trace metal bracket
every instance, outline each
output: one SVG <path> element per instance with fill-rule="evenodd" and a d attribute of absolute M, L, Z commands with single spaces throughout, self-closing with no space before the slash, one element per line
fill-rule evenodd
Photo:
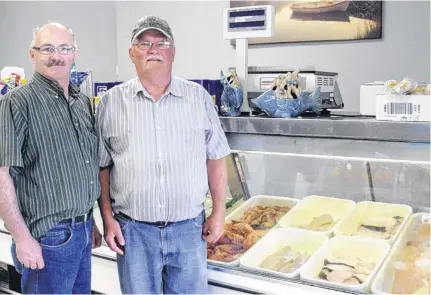
<path fill-rule="evenodd" d="M 234 163 L 235 164 L 234 166 L 236 170 L 238 177 L 241 183 L 241 185 L 243 192 L 243 199 L 246 200 L 250 199 L 251 196 L 248 187 L 247 182 L 245 178 L 244 170 L 241 161 L 241 159 L 238 153 L 233 153 Z"/>

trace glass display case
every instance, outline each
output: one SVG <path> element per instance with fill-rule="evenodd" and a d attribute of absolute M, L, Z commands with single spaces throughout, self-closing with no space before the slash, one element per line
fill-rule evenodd
<path fill-rule="evenodd" d="M 231 202 L 225 221 L 225 234 L 217 244 L 208 246 L 208 270 L 215 273 L 211 280 L 228 288 L 243 288 L 245 280 L 248 292 L 267 293 L 292 291 L 366 293 L 393 292 L 394 277 L 400 274 L 390 270 L 389 256 L 396 260 L 398 252 L 407 246 L 405 237 L 418 228 L 407 228 L 417 216 L 430 216 L 430 123 L 384 122 L 362 117 L 353 118 L 332 116 L 327 118 L 298 119 L 242 118 L 220 118 L 233 153 L 228 161 L 230 196 L 242 196 L 238 204 Z M 429 271 L 428 280 L 418 284 L 416 291 L 429 287 Z M 241 224 L 248 224 L 258 235 L 250 239 L 250 228 L 244 229 Z M 411 276 L 427 278 L 427 273 L 410 272 Z M 421 249 L 429 251 L 429 229 L 426 242 Z M 276 212 L 284 206 L 289 207 L 286 214 Z M 429 269 L 429 255 L 422 260 Z M 378 274 L 385 282 L 375 283 Z M 270 292 L 268 285 L 279 285 Z M 229 280 L 229 275 L 244 279 Z M 275 222 L 268 222 L 272 213 Z M 421 222 L 429 227 L 427 219 Z M 413 282 L 407 277 L 403 282 Z"/>
<path fill-rule="evenodd" d="M 233 153 L 227 158 L 228 180 L 226 207 L 225 232 L 221 240 L 213 245 L 208 245 L 208 279 L 211 293 L 235 293 L 300 294 L 387 293 L 429 293 L 429 276 L 430 150 L 430 123 L 383 122 L 361 117 L 353 118 L 332 116 L 327 118 L 278 119 L 254 117 L 220 118 Z M 93 250 L 95 278 L 101 277 L 101 282 L 115 282 L 114 287 L 105 288 L 114 293 L 120 293 L 116 273 L 116 255 L 104 243 L 102 247 Z M 96 204 L 94 214 L 96 222 L 103 231 L 103 224 Z M 211 196 L 205 202 L 207 216 L 211 213 Z M 411 263 L 402 263 L 403 256 L 410 257 Z M 7 232 L 0 221 L 0 231 Z M 396 265 L 405 265 L 404 269 L 397 269 Z M 1 251 L 10 251 L 8 246 Z"/>

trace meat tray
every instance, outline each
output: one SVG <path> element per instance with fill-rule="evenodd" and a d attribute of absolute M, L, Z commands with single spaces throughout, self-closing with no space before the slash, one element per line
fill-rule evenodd
<path fill-rule="evenodd" d="M 257 195 L 252 197 L 245 202 L 237 208 L 225 218 L 225 224 L 228 224 L 232 222 L 232 220 L 239 220 L 249 208 L 259 205 L 266 206 L 286 206 L 291 209 L 295 207 L 300 200 L 288 197 L 272 196 L 261 195 Z M 232 262 L 225 262 L 211 259 L 207 259 L 208 263 L 217 265 L 234 267 L 239 266 L 240 262 L 240 257 Z M 277 228 L 277 225 L 273 227 L 273 228 Z M 289 211 L 286 215 L 290 213 Z"/>

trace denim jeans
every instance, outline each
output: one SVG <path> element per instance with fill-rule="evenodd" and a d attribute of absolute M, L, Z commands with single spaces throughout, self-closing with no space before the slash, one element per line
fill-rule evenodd
<path fill-rule="evenodd" d="M 24 294 L 91 294 L 91 261 L 92 239 L 92 218 L 86 222 L 82 222 L 60 223 L 54 227 L 37 240 L 41 246 L 45 267 L 41 269 L 34 270 L 23 266 L 18 260 L 16 256 L 16 246 L 13 242 L 11 250 L 16 270 L 22 275 L 21 282 L 21 287 Z"/>
<path fill-rule="evenodd" d="M 204 211 L 195 218 L 170 224 L 162 228 L 129 219 L 120 214 L 115 216 L 120 224 L 125 241 L 124 256 L 117 255 L 117 263 L 119 274 L 121 290 L 125 294 L 206 294 L 208 290 L 207 276 L 206 243 L 202 236 L 202 228 L 205 216 Z"/>

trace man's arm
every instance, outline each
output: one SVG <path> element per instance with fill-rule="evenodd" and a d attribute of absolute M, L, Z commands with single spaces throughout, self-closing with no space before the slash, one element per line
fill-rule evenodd
<path fill-rule="evenodd" d="M 109 191 L 110 183 L 110 167 L 103 167 L 105 168 L 100 168 L 99 177 L 99 179 L 101 187 L 101 195 L 98 201 L 99 206 L 103 220 L 108 219 L 113 216 L 112 208 L 110 200 L 110 195 Z"/>
<path fill-rule="evenodd" d="M 0 167 L 0 216 L 4 221 L 16 244 L 17 258 L 25 267 L 34 269 L 38 268 L 41 269 L 44 267 L 44 263 L 40 246 L 36 240 L 32 236 L 24 221 L 18 206 L 15 189 L 12 179 L 9 173 L 9 167 Z"/>
<path fill-rule="evenodd" d="M 119 224 L 113 216 L 113 214 L 110 197 L 110 167 L 104 167 L 100 168 L 99 179 L 101 187 L 101 195 L 98 201 L 100 210 L 104 225 L 105 236 L 105 240 L 111 250 L 121 255 L 124 255 L 124 252 L 118 246 L 117 241 L 121 246 L 125 245 L 124 238 Z"/>
<path fill-rule="evenodd" d="M 205 101 L 205 106 L 207 118 L 205 132 L 208 179 L 213 202 L 213 212 L 208 218 L 203 227 L 203 237 L 207 242 L 212 243 L 216 242 L 224 232 L 225 202 L 227 183 L 227 173 L 225 157 L 230 154 L 230 149 L 215 108 L 211 97 L 207 91 L 201 87 L 202 95 Z"/>
<path fill-rule="evenodd" d="M 225 202 L 226 194 L 227 178 L 227 174 L 226 163 L 224 158 L 220 159 L 214 160 L 207 160 L 207 164 L 209 183 L 210 190 L 212 198 L 213 205 L 213 214 L 220 215 L 224 218 L 225 212 Z"/>
<path fill-rule="evenodd" d="M 215 160 L 209 159 L 207 160 L 207 164 L 209 184 L 213 205 L 213 209 L 211 215 L 208 219 L 204 226 L 203 231 L 204 237 L 208 243 L 212 243 L 216 242 L 220 237 L 223 233 L 224 227 L 225 207 L 225 203 L 227 182 L 227 174 L 226 163 L 224 158 Z"/>
<path fill-rule="evenodd" d="M 19 210 L 16 196 L 15 189 L 12 179 L 9 173 L 9 167 L 0 167 L 0 216 L 4 221 L 8 229 L 16 242 L 22 241 L 27 237 L 31 235 L 23 219 L 22 215 Z"/>
<path fill-rule="evenodd" d="M 98 201 L 104 227 L 104 234 L 105 240 L 111 250 L 121 255 L 125 253 L 118 247 L 117 242 L 121 245 L 125 244 L 124 238 L 119 224 L 113 216 L 110 195 L 110 170 L 113 164 L 113 163 L 110 153 L 109 141 L 104 136 L 105 131 L 104 122 L 106 120 L 105 116 L 107 105 L 110 99 L 110 91 L 108 91 L 102 98 L 99 104 L 96 119 L 96 129 L 98 134 L 99 144 L 99 166 L 101 167 L 99 173 L 99 180 L 101 188 L 101 195 Z"/>

